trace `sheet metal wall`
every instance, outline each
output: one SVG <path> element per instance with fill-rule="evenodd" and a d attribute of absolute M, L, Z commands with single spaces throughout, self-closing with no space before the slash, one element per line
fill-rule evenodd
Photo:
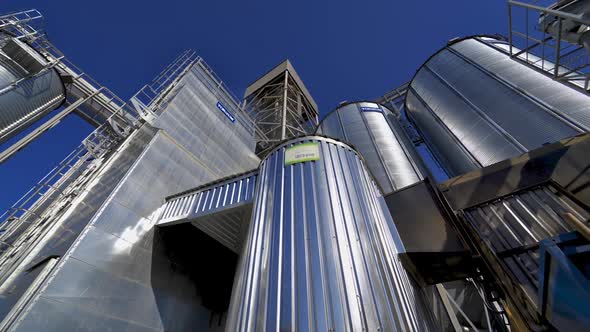
<path fill-rule="evenodd" d="M 219 92 L 217 86 L 213 84 L 204 68 L 195 64 L 190 71 L 183 77 L 179 83 L 180 88 L 172 101 L 155 122 L 155 126 L 163 129 L 197 159 L 212 175 L 211 180 L 214 180 L 253 169 L 257 167 L 260 160 L 255 154 L 255 139 L 252 124 L 247 121 L 235 107 L 237 103 L 229 96 Z M 217 106 L 218 100 L 237 119 L 232 123 Z"/>
<path fill-rule="evenodd" d="M 559 194 L 549 186 L 541 186 L 503 198 L 492 202 L 468 209 L 464 211 L 464 216 L 481 238 L 495 254 L 501 256 L 507 268 L 523 286 L 524 290 L 535 304 L 538 293 L 539 283 L 538 279 L 539 259 L 538 249 L 525 250 L 504 256 L 503 252 L 525 246 L 531 246 L 544 239 L 575 230 L 564 218 L 566 213 L 581 223 L 588 219 L 590 215 L 575 203 L 564 196 Z"/>
<path fill-rule="evenodd" d="M 421 295 L 411 282 L 397 257 L 397 233 L 392 233 L 389 227 L 393 225 L 377 188 L 357 153 L 346 145 L 331 139 L 318 137 L 305 137 L 287 142 L 269 154 L 261 164 L 249 231 L 234 285 L 226 331 L 247 331 L 270 330 L 295 331 L 439 331 L 440 327 L 434 325 L 430 312 L 424 309 Z M 320 160 L 285 166 L 285 148 L 304 142 L 318 142 Z"/>
<path fill-rule="evenodd" d="M 47 204 L 41 204 L 35 211 L 34 215 L 41 216 L 40 220 L 35 220 L 33 216 L 24 221 L 25 226 L 29 226 L 20 236 L 30 237 L 29 231 L 40 232 L 38 242 L 32 247 L 28 248 L 21 245 L 19 251 L 29 250 L 26 252 L 22 252 L 23 258 L 17 262 L 12 262 L 13 275 L 0 286 L 0 294 L 2 300 L 0 304 L 0 317 L 4 318 L 18 300 L 34 281 L 42 266 L 29 270 L 28 269 L 52 256 L 63 256 L 111 193 L 122 179 L 149 142 L 154 136 L 155 130 L 145 127 L 131 135 L 127 142 L 118 147 L 114 154 L 104 162 L 101 170 L 82 187 L 77 188 L 78 194 L 76 199 L 65 205 L 59 213 L 51 215 L 46 211 Z M 71 178 L 66 182 L 72 182 Z"/>
<path fill-rule="evenodd" d="M 63 84 L 59 75 L 55 69 L 48 69 L 35 73 L 31 73 L 22 67 L 7 55 L 1 49 L 6 41 L 0 40 L 0 144 L 9 139 L 21 130 L 25 128 L 45 114 L 53 110 L 62 103 L 65 98 L 65 92 Z M 21 80 L 18 83 L 13 85 L 17 80 Z M 1 34 L 0 39 L 4 38 Z M 30 52 L 36 52 L 31 49 Z"/>
<path fill-rule="evenodd" d="M 134 158 L 133 166 L 115 188 L 108 191 L 108 198 L 58 264 L 47 281 L 26 309 L 14 330 L 29 331 L 60 331 L 82 329 L 124 330 L 131 331 L 154 331 L 218 330 L 224 327 L 209 322 L 211 311 L 203 306 L 198 287 L 176 257 L 168 254 L 154 227 L 165 197 L 226 176 L 255 168 L 259 162 L 253 151 L 253 136 L 249 141 L 234 132 L 239 124 L 230 122 L 216 106 L 217 99 L 210 88 L 202 84 L 191 70 L 181 81 L 182 87 L 156 122 L 160 129 L 138 157 Z M 239 149 L 232 155 L 228 155 L 227 149 Z M 209 252 L 194 253 L 196 258 Z"/>
<path fill-rule="evenodd" d="M 395 116 L 391 111 L 383 106 L 369 102 L 359 102 L 345 105 L 334 110 L 324 118 L 318 127 L 317 133 L 338 139 L 352 144 L 366 160 L 369 169 L 385 195 L 424 179 L 424 169 L 412 143 L 403 130 Z"/>
<path fill-rule="evenodd" d="M 407 95 L 406 102 L 409 117 L 417 126 L 431 149 L 451 175 L 457 175 L 492 164 L 564 138 L 576 135 L 590 129 L 590 97 L 568 87 L 512 59 L 506 54 L 488 44 L 490 38 L 467 38 L 453 43 L 432 56 L 420 69 L 412 81 Z"/>

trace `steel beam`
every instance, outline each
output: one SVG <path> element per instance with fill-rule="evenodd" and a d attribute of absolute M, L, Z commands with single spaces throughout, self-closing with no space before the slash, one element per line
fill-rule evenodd
<path fill-rule="evenodd" d="M 281 140 L 283 140 L 287 138 L 286 134 L 286 130 L 287 106 L 288 84 L 289 72 L 285 71 L 284 83 L 283 90 L 283 105 L 282 114 L 281 135 Z"/>

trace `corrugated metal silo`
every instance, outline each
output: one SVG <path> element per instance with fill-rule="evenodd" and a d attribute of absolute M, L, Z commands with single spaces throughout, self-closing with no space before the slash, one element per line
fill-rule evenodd
<path fill-rule="evenodd" d="M 325 117 L 318 126 L 317 133 L 338 139 L 347 142 L 355 147 L 367 162 L 367 166 L 383 191 L 386 194 L 423 180 L 425 176 L 425 171 L 411 141 L 401 127 L 394 113 L 382 105 L 371 102 L 355 102 L 340 106 Z"/>
<path fill-rule="evenodd" d="M 345 144 L 332 139 L 314 136 L 289 140 L 271 151 L 261 163 L 250 225 L 241 261 L 238 266 L 226 330 L 232 331 L 278 330 L 285 331 L 438 331 L 428 310 L 397 257 L 399 240 L 396 231 L 389 228 L 393 223 L 382 198 L 358 153 Z"/>
<path fill-rule="evenodd" d="M 539 147 L 590 130 L 590 97 L 564 85 L 510 57 L 504 52 L 507 47 L 506 42 L 490 37 L 472 37 L 453 41 L 435 54 L 418 70 L 409 87 L 406 102 L 409 117 L 418 128 L 429 146 L 449 173 L 454 176 L 507 159 Z"/>
<path fill-rule="evenodd" d="M 0 143 L 6 141 L 44 115 L 59 106 L 65 98 L 64 86 L 59 75 L 54 68 L 46 68 L 47 63 L 39 53 L 24 43 L 15 38 L 11 38 L 6 35 L 0 35 L 0 106 Z"/>

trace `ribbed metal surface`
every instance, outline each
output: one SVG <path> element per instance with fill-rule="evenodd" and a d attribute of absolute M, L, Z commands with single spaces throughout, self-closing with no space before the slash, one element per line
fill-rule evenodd
<path fill-rule="evenodd" d="M 424 179 L 424 173 L 420 166 L 420 160 L 415 151 L 413 145 L 399 124 L 393 113 L 383 106 L 368 102 L 350 103 L 338 108 L 326 116 L 318 126 L 317 133 L 338 139 L 352 144 L 366 160 L 369 169 L 381 188 L 384 194 L 389 193 L 417 182 Z"/>
<path fill-rule="evenodd" d="M 158 225 L 165 226 L 190 221 L 197 227 L 233 251 L 238 252 L 241 247 L 242 234 L 247 226 L 247 212 L 250 208 L 242 209 L 252 202 L 258 171 L 254 171 L 240 176 L 206 185 L 168 199 L 164 206 Z"/>
<path fill-rule="evenodd" d="M 40 117 L 60 105 L 65 98 L 65 93 L 63 84 L 59 75 L 55 69 L 46 69 L 39 72 L 28 72 L 6 54 L 0 49 L 0 143 L 9 139 L 21 130 L 25 128 Z M 36 52 L 26 46 L 29 52 Z"/>
<path fill-rule="evenodd" d="M 14 62 L 4 53 L 0 50 L 0 88 L 5 88 L 18 79 L 18 77 L 21 77 L 27 73 L 22 69 L 19 72 L 18 67 L 14 69 Z M 2 45 L 2 41 L 0 41 L 0 46 Z"/>
<path fill-rule="evenodd" d="M 300 331 L 436 331 L 430 313 L 424 309 L 421 294 L 413 285 L 398 259 L 397 234 L 389 231 L 393 224 L 375 185 L 358 154 L 346 145 L 330 139 L 318 137 L 307 137 L 290 141 L 270 153 L 261 164 L 250 226 L 234 284 L 226 331 L 261 331 L 265 330 Z M 285 148 L 306 142 L 318 142 L 320 159 L 285 166 Z"/>
<path fill-rule="evenodd" d="M 427 143 L 451 175 L 458 175 L 477 168 L 486 166 L 531 150 L 590 129 L 590 97 L 566 86 L 512 59 L 506 54 L 488 44 L 489 38 L 467 38 L 451 44 L 434 55 L 423 65 L 411 82 L 406 101 L 409 116 L 422 133 Z"/>
<path fill-rule="evenodd" d="M 258 171 L 254 171 L 243 175 L 219 182 L 208 184 L 189 192 L 168 199 L 163 208 L 159 223 L 161 224 L 171 222 L 180 219 L 197 217 L 233 207 L 237 205 L 247 203 L 252 200 Z"/>
<path fill-rule="evenodd" d="M 478 235 L 493 252 L 501 257 L 507 267 L 518 279 L 533 302 L 537 298 L 539 260 L 538 251 L 533 247 L 529 250 L 518 251 L 513 254 L 503 255 L 502 253 L 513 249 L 535 245 L 541 240 L 560 234 L 574 230 L 572 226 L 565 219 L 567 214 L 581 222 L 587 221 L 590 215 L 575 203 L 548 186 L 541 186 L 479 206 L 464 211 L 465 216 Z"/>

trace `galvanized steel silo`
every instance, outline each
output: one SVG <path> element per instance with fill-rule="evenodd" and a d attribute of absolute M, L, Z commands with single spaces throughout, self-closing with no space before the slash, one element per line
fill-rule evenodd
<path fill-rule="evenodd" d="M 37 120 L 42 116 L 58 107 L 65 100 L 65 91 L 61 78 L 55 69 L 47 67 L 48 63 L 38 52 L 20 40 L 0 33 L 0 106 L 0 143 L 7 140 Z"/>
<path fill-rule="evenodd" d="M 354 146 L 367 162 L 367 166 L 384 193 L 386 194 L 423 180 L 425 176 L 424 168 L 413 144 L 401 127 L 394 113 L 382 105 L 371 102 L 355 102 L 342 105 L 324 117 L 317 129 L 317 133 L 344 141 Z"/>
<path fill-rule="evenodd" d="M 482 36 L 451 41 L 447 46 L 436 53 L 419 69 L 409 86 L 406 102 L 407 115 L 416 125 L 427 143 L 450 175 L 457 175 L 507 159 L 539 147 L 590 130 L 590 96 L 568 87 L 510 57 L 506 52 L 508 44 L 495 38 Z"/>
<path fill-rule="evenodd" d="M 429 311 L 397 258 L 397 234 L 389 228 L 392 224 L 384 203 L 361 158 L 353 149 L 343 143 L 328 138 L 311 136 L 291 140 L 275 148 L 261 163 L 249 231 L 236 275 L 226 331 L 282 330 L 287 331 L 437 331 Z"/>

